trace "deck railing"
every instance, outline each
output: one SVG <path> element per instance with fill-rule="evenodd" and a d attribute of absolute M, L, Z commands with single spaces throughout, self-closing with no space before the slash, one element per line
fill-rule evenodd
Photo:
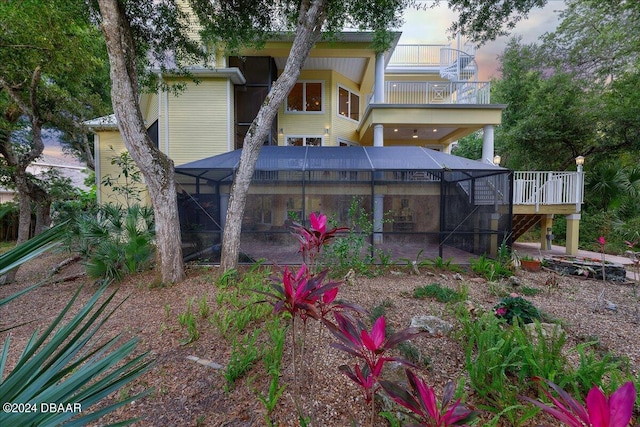
<path fill-rule="evenodd" d="M 396 81 L 387 81 L 385 84 L 385 103 L 400 104 L 490 104 L 490 82 L 454 82 L 438 81 L 418 82 Z"/>
<path fill-rule="evenodd" d="M 576 211 L 580 211 L 580 206 L 583 202 L 584 188 L 583 174 L 579 172 L 514 172 L 514 188 L 513 205 L 535 205 L 537 211 L 540 205 L 561 205 L 576 204 Z"/>
<path fill-rule="evenodd" d="M 441 63 L 441 49 L 449 46 L 447 45 L 424 45 L 411 44 L 407 45 L 397 45 L 388 64 L 391 67 L 439 67 Z"/>

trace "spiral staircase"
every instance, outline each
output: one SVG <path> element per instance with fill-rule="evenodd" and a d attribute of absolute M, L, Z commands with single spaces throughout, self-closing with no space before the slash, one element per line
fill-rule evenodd
<path fill-rule="evenodd" d="M 465 45 L 464 50 L 447 47 L 440 48 L 440 77 L 449 81 L 454 85 L 454 90 L 458 103 L 476 103 L 478 75 L 478 66 L 475 60 L 475 47 L 471 45 Z"/>

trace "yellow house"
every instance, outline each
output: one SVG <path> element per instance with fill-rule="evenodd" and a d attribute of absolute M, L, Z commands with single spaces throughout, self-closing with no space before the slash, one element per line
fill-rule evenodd
<path fill-rule="evenodd" d="M 493 130 L 500 123 L 503 106 L 490 103 L 490 83 L 478 81 L 473 49 L 462 46 L 440 45 L 398 45 L 399 32 L 387 53 L 377 53 L 371 49 L 373 34 L 365 32 L 343 32 L 335 40 L 318 42 L 304 65 L 298 81 L 279 110 L 265 146 L 338 147 L 420 147 L 447 155 L 456 140 L 479 130 L 483 133 L 482 159 L 477 162 L 481 174 L 498 175 L 507 171 L 494 164 Z M 176 163 L 178 172 L 186 165 L 240 149 L 247 130 L 274 82 L 285 66 L 292 40 L 283 35 L 270 41 L 260 50 L 245 50 L 240 57 L 218 54 L 212 66 L 190 69 L 196 81 L 178 79 L 170 75 L 161 76 L 169 83 L 184 83 L 184 89 L 178 96 L 162 91 L 142 95 L 140 104 L 152 141 Z M 469 197 L 493 193 L 493 211 L 469 226 L 471 230 L 485 229 L 494 232 L 488 252 L 495 252 L 498 241 L 507 240 L 521 231 L 511 222 L 527 224 L 542 220 L 549 226 L 553 213 L 569 214 L 568 251 L 577 250 L 577 227 L 582 194 L 580 173 L 568 177 L 545 171 L 544 175 L 510 177 L 498 187 L 490 182 L 467 184 Z M 404 194 L 384 202 L 382 193 L 370 197 L 376 232 L 411 233 L 414 215 L 401 215 L 408 212 L 426 212 L 424 205 L 403 189 Z M 118 172 L 111 163 L 111 156 L 125 148 L 113 116 L 89 122 L 96 135 L 96 172 L 99 201 L 107 201 L 113 196 L 101 183 L 103 178 Z M 259 208 L 248 206 L 248 212 L 256 212 L 263 229 L 282 227 L 290 212 L 306 215 L 320 207 L 303 196 L 299 201 L 287 200 L 277 212 L 274 199 L 255 196 L 249 202 L 261 204 Z M 225 200 L 219 183 L 208 180 L 209 187 L 217 185 L 215 222 L 220 230 L 224 218 Z M 205 198 L 198 182 L 182 181 L 178 192 Z M 432 169 L 411 169 L 411 175 L 433 183 Z M 354 181 L 366 176 L 375 181 L 376 171 L 362 171 L 353 175 Z M 399 226 L 383 225 L 385 212 L 390 212 Z M 404 159 L 396 159 L 395 172 L 400 173 Z M 426 184 L 422 190 L 441 194 L 443 188 L 427 190 Z M 446 171 L 448 160 L 439 160 L 441 169 Z M 430 213 L 431 218 L 441 218 L 444 212 Z M 441 227 L 439 241 L 448 240 Z"/>

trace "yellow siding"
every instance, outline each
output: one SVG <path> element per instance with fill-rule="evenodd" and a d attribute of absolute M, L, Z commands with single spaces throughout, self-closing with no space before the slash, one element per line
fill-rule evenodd
<path fill-rule="evenodd" d="M 283 130 L 284 135 L 278 135 L 279 145 L 284 145 L 286 136 L 324 136 L 325 128 L 331 127 L 331 109 L 333 104 L 331 77 L 331 71 L 303 71 L 298 80 L 324 81 L 323 105 L 324 113 L 284 113 L 284 104 L 280 108 L 278 118 L 278 128 Z M 326 136 L 322 144 L 328 144 Z"/>
<path fill-rule="evenodd" d="M 111 131 L 101 131 L 97 132 L 100 150 L 97 157 L 97 177 L 96 175 L 98 199 L 100 203 L 113 203 L 126 204 L 123 197 L 114 193 L 111 187 L 102 185 L 102 181 L 107 177 L 115 178 L 123 171 L 117 166 L 111 164 L 112 158 L 119 155 L 126 150 L 124 143 L 119 131 L 115 130 Z M 115 182 L 120 186 L 125 185 L 124 179 L 120 179 Z M 143 199 L 146 199 L 146 186 L 141 186 L 141 190 L 144 190 Z M 147 202 L 149 200 L 142 200 Z"/>
<path fill-rule="evenodd" d="M 286 136 L 323 136 L 323 146 L 337 146 L 337 139 L 341 138 L 355 143 L 359 140 L 357 129 L 358 123 L 338 115 L 337 109 L 338 91 L 338 84 L 360 95 L 360 113 L 362 114 L 365 108 L 366 94 L 361 93 L 357 84 L 339 73 L 328 71 L 303 71 L 299 80 L 324 81 L 324 114 L 284 113 L 284 105 L 279 109 L 278 128 L 284 132 L 278 136 L 278 145 L 284 145 Z M 329 136 L 325 135 L 325 128 L 329 128 Z"/>
<path fill-rule="evenodd" d="M 360 87 L 354 82 L 350 80 L 342 74 L 334 72 L 331 88 L 333 101 L 331 105 L 332 113 L 332 123 L 330 135 L 331 135 L 332 145 L 337 145 L 337 139 L 339 138 L 358 143 L 359 137 L 357 132 L 358 122 L 352 120 L 338 114 L 338 84 L 360 95 L 360 102 L 359 109 L 361 116 L 364 111 L 365 106 L 366 94 L 360 93 Z"/>
<path fill-rule="evenodd" d="M 144 105 L 141 105 L 143 116 L 147 127 L 154 123 L 159 117 L 158 97 L 157 94 L 149 94 L 144 98 L 146 102 Z"/>
<path fill-rule="evenodd" d="M 219 154 L 229 151 L 229 121 L 233 116 L 233 108 L 232 87 L 226 79 L 206 79 L 197 84 L 186 82 L 187 88 L 177 96 L 168 95 L 167 100 L 169 115 L 168 126 L 169 144 L 169 155 L 177 165 Z M 165 129 L 167 122 L 163 119 L 160 125 L 160 149 L 165 150 Z"/>

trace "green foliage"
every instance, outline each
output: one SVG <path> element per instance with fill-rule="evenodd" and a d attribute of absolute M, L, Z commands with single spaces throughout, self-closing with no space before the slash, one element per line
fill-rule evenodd
<path fill-rule="evenodd" d="M 135 204 L 141 203 L 143 193 L 147 189 L 143 185 L 142 174 L 134 161 L 131 157 L 128 151 L 124 151 L 119 154 L 116 153 L 112 146 L 109 147 L 112 152 L 111 163 L 119 168 L 119 172 L 116 176 L 106 175 L 102 180 L 102 185 L 111 188 L 115 194 L 111 196 L 123 197 L 127 208 Z"/>
<path fill-rule="evenodd" d="M 321 265 L 326 268 L 331 268 L 331 275 L 341 276 L 351 270 L 358 274 L 365 275 L 370 275 L 374 272 L 372 268 L 375 264 L 376 257 L 370 241 L 370 237 L 373 230 L 373 223 L 370 214 L 366 211 L 359 198 L 354 197 L 350 204 L 348 212 L 349 224 L 348 222 L 349 229 L 346 235 L 338 235 L 330 244 L 325 246 L 320 261 Z M 382 252 L 378 251 L 381 260 L 387 260 L 387 255 Z"/>
<path fill-rule="evenodd" d="M 198 301 L 198 305 L 200 317 L 205 318 L 205 319 L 209 317 L 210 309 L 210 307 L 207 300 L 207 296 L 203 295 Z"/>
<path fill-rule="evenodd" d="M 413 297 L 418 299 L 431 298 L 443 303 L 458 302 L 466 299 L 466 295 L 449 288 L 443 287 L 438 283 L 433 283 L 426 286 L 415 288 L 413 292 Z"/>
<path fill-rule="evenodd" d="M 187 301 L 187 306 L 185 312 L 178 315 L 178 320 L 180 325 L 187 328 L 188 337 L 186 340 L 182 340 L 181 343 L 183 345 L 189 344 L 199 339 L 199 332 L 197 328 L 197 321 L 195 316 L 192 310 L 192 306 L 194 302 L 193 297 Z"/>
<path fill-rule="evenodd" d="M 262 268 L 260 264 L 256 264 L 241 276 L 236 270 L 230 270 L 221 275 L 216 282 L 217 292 L 216 302 L 218 306 L 210 320 L 224 338 L 231 341 L 232 353 L 224 373 L 227 382 L 225 389 L 230 390 L 237 380 L 245 376 L 259 359 L 263 358 L 267 371 L 271 377 L 269 389 L 266 395 L 259 394 L 258 398 L 268 410 L 274 406 L 284 390 L 278 383 L 286 329 L 276 320 L 267 320 L 272 312 L 271 308 L 263 303 L 263 296 L 259 293 L 268 289 L 267 282 L 271 273 L 269 269 Z M 269 336 L 271 344 L 260 348 L 256 345 L 259 337 L 266 332 Z"/>
<path fill-rule="evenodd" d="M 526 17 L 529 11 L 535 7 L 540 7 L 545 5 L 547 0 L 508 0 L 504 1 L 470 0 L 448 0 L 449 8 L 460 14 L 458 20 L 452 24 L 449 30 L 454 34 L 458 33 L 480 44 L 490 40 L 494 40 L 500 36 L 505 36 L 521 19 Z"/>
<path fill-rule="evenodd" d="M 96 278 L 103 277 L 109 280 L 121 280 L 125 275 L 141 271 L 148 268 L 153 258 L 154 224 L 152 209 L 144 206 L 134 205 L 126 209 L 120 206 L 107 204 L 101 207 L 96 216 L 88 213 L 78 217 L 70 234 L 70 246 L 79 252 L 85 260 L 87 272 L 90 276 Z"/>
<path fill-rule="evenodd" d="M 466 312 L 460 311 L 460 319 L 462 327 L 460 333 L 465 354 L 466 368 L 469 375 L 470 385 L 480 398 L 484 408 L 506 417 L 514 424 L 519 418 L 527 416 L 518 401 L 518 395 L 528 393 L 523 387 L 531 377 L 536 376 L 557 378 L 564 367 L 565 359 L 561 351 L 565 341 L 564 334 L 552 339 L 541 339 L 540 325 L 536 324 L 536 335 L 535 339 L 517 323 L 509 327 L 505 327 L 505 322 L 488 312 L 478 319 L 471 319 Z"/>
<path fill-rule="evenodd" d="M 67 231 L 68 222 L 62 222 L 37 236 L 19 245 L 0 256 L 0 275 L 4 274 L 25 262 L 36 257 L 60 244 L 60 242 Z"/>
<path fill-rule="evenodd" d="M 98 209 L 95 184 L 93 185 L 88 192 L 81 189 L 76 189 L 75 197 L 71 199 L 54 202 L 52 206 L 53 210 L 55 213 L 55 222 L 71 220 L 72 224 L 76 218 L 86 213 L 95 215 Z"/>
<path fill-rule="evenodd" d="M 0 39 L 0 43 L 3 47 L 0 54 L 0 86 L 11 89 L 15 98 L 9 102 L 8 97 L 0 96 L 0 111 L 6 112 L 0 122 L 0 135 L 5 131 L 13 131 L 22 126 L 14 121 L 17 99 L 21 100 L 21 105 L 29 105 L 21 115 L 40 115 L 36 120 L 65 133 L 63 140 L 65 148 L 78 155 L 93 147 L 71 143 L 71 141 L 83 141 L 86 129 L 82 121 L 110 113 L 109 69 L 104 42 L 100 29 L 90 19 L 85 3 L 53 0 L 46 3 L 36 2 L 0 2 L 0 25 L 3 29 Z M 4 90 L 0 93 L 5 96 L 8 91 Z"/>
<path fill-rule="evenodd" d="M 5 369 L 11 342 L 10 336 L 6 339 L 0 361 L 0 394 L 5 402 L 71 402 L 80 404 L 81 411 L 55 412 L 42 411 L 9 413 L 4 411 L 0 412 L 0 425 L 58 425 L 81 413 L 70 425 L 85 425 L 147 394 L 150 390 L 126 398 L 95 411 L 89 412 L 88 408 L 100 401 L 149 370 L 152 362 L 147 359 L 147 353 L 132 356 L 139 340 L 135 338 L 119 345 L 120 336 L 100 340 L 101 330 L 115 310 L 109 308 L 116 292 L 102 298 L 107 285 L 103 285 L 73 317 L 68 317 L 81 290 L 77 291 L 62 311 L 41 334 L 34 332 L 13 369 L 7 373 Z"/>
<path fill-rule="evenodd" d="M 586 395 L 594 384 L 599 384 L 608 395 L 612 392 L 629 377 L 628 373 L 624 372 L 622 360 L 615 357 L 610 353 L 606 352 L 601 355 L 594 347 L 595 342 L 579 343 L 573 351 L 579 356 L 579 365 L 573 369 L 570 369 L 565 378 L 561 381 L 562 387 L 576 395 Z M 606 383 L 603 381 L 606 377 L 609 381 Z"/>
<path fill-rule="evenodd" d="M 264 406 L 267 411 L 265 421 L 270 422 L 269 416 L 275 408 L 278 401 L 287 386 L 285 385 L 280 386 L 281 369 L 284 346 L 287 331 L 286 327 L 280 324 L 280 320 L 278 317 L 266 322 L 264 328 L 268 333 L 270 340 L 270 345 L 265 347 L 263 351 L 263 360 L 265 368 L 270 377 L 269 388 L 266 394 L 258 393 L 258 399 Z"/>
<path fill-rule="evenodd" d="M 470 259 L 470 266 L 472 271 L 483 276 L 488 280 L 492 281 L 502 277 L 508 277 L 513 275 L 510 265 L 505 265 L 499 260 L 494 260 L 487 257 L 484 254 L 475 259 Z"/>
<path fill-rule="evenodd" d="M 461 139 L 457 143 L 452 150 L 451 154 L 462 157 L 474 160 L 481 159 L 482 157 L 482 132 L 476 132 Z"/>
<path fill-rule="evenodd" d="M 539 294 L 544 291 L 540 290 L 542 289 L 532 287 L 524 286 L 522 287 L 518 287 L 518 289 L 519 293 L 525 296 L 534 296 Z"/>
<path fill-rule="evenodd" d="M 253 333 L 244 335 L 242 338 L 238 337 L 233 337 L 231 345 L 231 355 L 223 374 L 226 380 L 225 391 L 230 391 L 236 381 L 244 376 L 252 368 L 255 363 L 261 356 L 261 351 L 256 344 L 260 331 L 255 329 Z"/>
<path fill-rule="evenodd" d="M 225 338 L 230 338 L 235 335 L 242 334 L 251 324 L 260 322 L 267 318 L 272 310 L 268 305 L 258 303 L 263 302 L 263 296 L 255 291 L 264 291 L 268 289 L 266 284 L 270 270 L 254 268 L 240 278 L 236 272 L 227 272 L 220 277 L 217 282 L 218 291 L 216 300 L 218 308 L 213 315 L 211 321 Z"/>
<path fill-rule="evenodd" d="M 516 318 L 523 324 L 532 323 L 536 320 L 540 320 L 540 314 L 537 308 L 529 301 L 519 296 L 515 296 L 511 295 L 503 298 L 499 303 L 495 305 L 493 309 L 496 315 L 497 316 L 506 320 L 508 324 L 513 324 Z"/>

